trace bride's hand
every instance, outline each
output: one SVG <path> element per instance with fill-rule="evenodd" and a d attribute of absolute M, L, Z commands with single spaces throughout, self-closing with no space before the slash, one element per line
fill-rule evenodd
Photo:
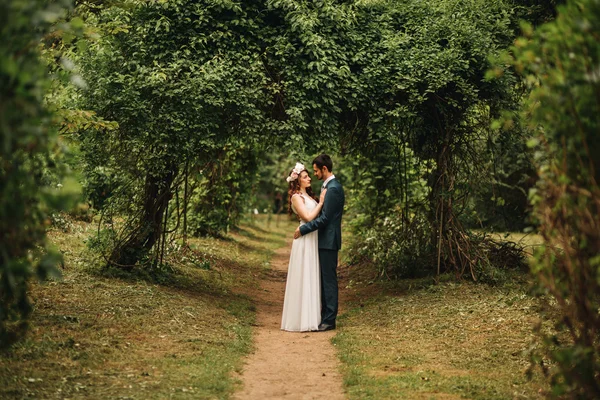
<path fill-rule="evenodd" d="M 328 189 L 323 189 L 320 194 L 320 202 L 318 203 L 323 204 L 327 190 Z"/>

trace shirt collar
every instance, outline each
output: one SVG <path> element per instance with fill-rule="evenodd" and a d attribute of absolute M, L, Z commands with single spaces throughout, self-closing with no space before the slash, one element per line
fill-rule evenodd
<path fill-rule="evenodd" d="M 335 175 L 332 174 L 331 176 L 324 181 L 322 187 L 326 187 L 326 186 L 331 180 L 335 179 Z"/>

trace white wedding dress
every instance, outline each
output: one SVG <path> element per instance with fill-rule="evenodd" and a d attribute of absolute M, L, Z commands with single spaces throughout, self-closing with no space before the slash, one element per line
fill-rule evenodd
<path fill-rule="evenodd" d="M 321 319 L 321 309 L 320 276 L 318 249 L 318 231 L 314 231 L 293 241 L 288 269 L 287 279 L 282 318 L 281 329 L 287 331 L 312 331 L 317 329 Z M 317 206 L 317 202 L 308 196 L 300 194 L 295 194 L 303 197 L 306 209 L 309 213 Z M 293 204 L 291 209 L 296 213 Z M 301 221 L 301 225 L 307 221 Z"/>

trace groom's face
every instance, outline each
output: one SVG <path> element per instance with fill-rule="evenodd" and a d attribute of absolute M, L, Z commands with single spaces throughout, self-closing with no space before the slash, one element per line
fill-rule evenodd
<path fill-rule="evenodd" d="M 322 180 L 323 178 L 323 172 L 321 168 L 320 170 L 316 164 L 313 164 L 313 169 L 314 173 L 318 180 Z"/>

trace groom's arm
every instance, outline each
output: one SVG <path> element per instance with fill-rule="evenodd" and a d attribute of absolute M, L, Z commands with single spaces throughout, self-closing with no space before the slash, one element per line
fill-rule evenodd
<path fill-rule="evenodd" d="M 336 186 L 331 188 L 328 188 L 321 214 L 315 219 L 300 226 L 300 234 L 305 235 L 326 226 L 339 210 L 338 209 L 341 202 L 341 195 L 340 191 Z"/>

